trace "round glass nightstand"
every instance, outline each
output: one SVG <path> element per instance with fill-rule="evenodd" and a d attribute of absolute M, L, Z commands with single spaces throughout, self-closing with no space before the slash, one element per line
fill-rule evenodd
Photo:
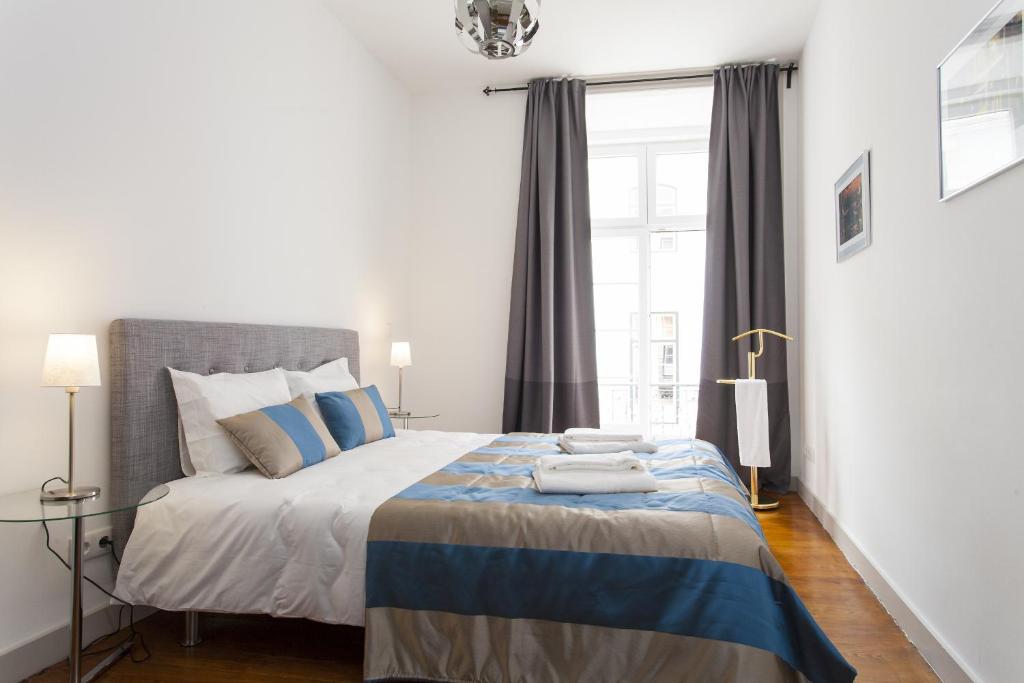
<path fill-rule="evenodd" d="M 38 489 L 0 496 L 0 523 L 36 523 L 72 520 L 72 540 L 69 560 L 72 576 L 69 665 L 69 680 L 73 683 L 92 679 L 100 671 L 106 668 L 131 648 L 131 643 L 126 643 L 113 651 L 91 671 L 83 674 L 81 670 L 82 642 L 82 550 L 84 518 L 133 509 L 158 501 L 169 493 L 169 488 L 162 483 L 152 489 L 136 504 L 115 503 L 109 493 L 101 490 L 97 495 L 86 499 L 67 501 L 42 501 Z"/>
<path fill-rule="evenodd" d="M 402 421 L 402 429 L 409 429 L 409 420 L 418 420 L 431 419 L 439 417 L 440 413 L 432 413 L 428 414 L 424 413 L 398 412 L 393 410 L 389 410 L 388 415 L 393 421 L 397 420 Z"/>
<path fill-rule="evenodd" d="M 69 501 L 40 501 L 40 490 L 36 489 L 0 496 L 0 523 L 25 523 L 79 519 L 133 509 L 152 503 L 166 496 L 170 489 L 163 483 L 151 489 L 137 504 L 114 504 L 108 491 L 102 490 L 95 496 L 85 499 Z"/>

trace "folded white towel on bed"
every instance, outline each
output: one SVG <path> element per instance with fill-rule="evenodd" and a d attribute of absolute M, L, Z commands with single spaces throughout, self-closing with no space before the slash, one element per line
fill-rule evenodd
<path fill-rule="evenodd" d="M 630 451 L 614 452 L 616 453 L 584 455 L 548 455 L 540 457 L 535 468 L 547 471 L 587 471 L 610 472 L 635 470 L 646 470 L 644 463 Z"/>
<path fill-rule="evenodd" d="M 573 471 L 543 470 L 538 467 L 534 472 L 534 478 L 538 491 L 547 494 L 574 494 L 578 495 L 638 492 L 649 492 L 657 490 L 657 480 L 646 470 L 605 471 L 581 470 Z"/>
<path fill-rule="evenodd" d="M 630 451 L 644 453 L 657 453 L 658 446 L 652 442 L 636 441 L 623 442 L 617 441 L 602 442 L 586 441 L 574 441 L 563 437 L 559 441 L 559 446 L 569 454 L 600 454 Z"/>
<path fill-rule="evenodd" d="M 538 489 L 541 493 L 583 494 L 637 492 L 657 491 L 657 482 L 647 469 L 644 463 L 630 451 L 619 453 L 596 455 L 553 455 L 540 457 L 532 473 Z"/>
<path fill-rule="evenodd" d="M 620 433 L 590 428 L 569 428 L 564 433 L 563 438 L 570 441 L 591 442 L 620 442 L 643 441 L 643 435 L 636 433 Z"/>

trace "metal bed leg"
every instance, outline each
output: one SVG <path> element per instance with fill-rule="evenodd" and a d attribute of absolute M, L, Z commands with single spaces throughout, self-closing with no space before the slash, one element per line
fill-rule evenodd
<path fill-rule="evenodd" d="M 203 641 L 200 633 L 199 612 L 194 610 L 189 610 L 184 613 L 184 630 L 183 639 L 179 644 L 184 647 L 193 647 L 198 645 Z"/>

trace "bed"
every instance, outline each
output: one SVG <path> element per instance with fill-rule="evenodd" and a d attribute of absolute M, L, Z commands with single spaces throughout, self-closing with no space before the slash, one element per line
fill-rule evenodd
<path fill-rule="evenodd" d="M 534 490 L 528 473 L 535 458 L 558 450 L 553 436 L 398 431 L 396 437 L 362 446 L 278 481 L 253 472 L 183 479 L 178 456 L 176 410 L 166 366 L 197 372 L 266 370 L 277 366 L 304 371 L 344 355 L 358 379 L 358 338 L 349 330 L 121 319 L 111 327 L 112 489 L 118 500 L 136 500 L 158 483 L 168 483 L 172 493 L 161 503 L 115 518 L 115 542 L 125 548 L 115 590 L 127 600 L 168 610 L 258 613 L 367 626 L 364 674 L 368 680 L 408 679 L 453 681 L 620 680 L 849 681 L 856 675 L 803 607 L 768 548 L 739 480 L 713 445 L 689 439 L 664 441 L 649 462 L 659 481 L 658 493 L 547 497 Z"/>
<path fill-rule="evenodd" d="M 461 455 L 492 440 L 486 435 L 396 430 L 397 437 L 371 443 L 279 480 L 269 479 L 253 469 L 240 473 L 179 479 L 168 483 L 171 492 L 161 505 L 141 511 L 119 569 L 116 593 L 128 601 L 164 609 L 268 614 L 279 617 L 302 617 L 324 622 L 363 626 L 365 613 L 364 596 L 367 532 L 374 509 L 415 480 L 443 467 Z"/>

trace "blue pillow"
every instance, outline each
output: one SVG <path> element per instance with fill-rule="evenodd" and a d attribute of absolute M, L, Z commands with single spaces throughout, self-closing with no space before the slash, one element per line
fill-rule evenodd
<path fill-rule="evenodd" d="M 328 430 L 342 450 L 348 450 L 367 443 L 395 436 L 395 432 L 387 410 L 375 385 L 369 387 L 342 392 L 316 393 L 316 400 Z"/>

